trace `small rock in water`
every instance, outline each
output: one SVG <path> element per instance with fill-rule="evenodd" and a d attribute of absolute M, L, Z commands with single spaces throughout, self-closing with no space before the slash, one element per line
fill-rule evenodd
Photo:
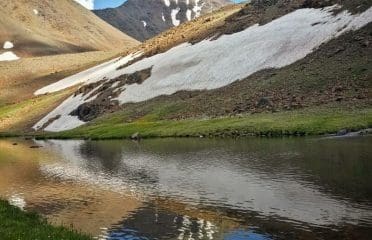
<path fill-rule="evenodd" d="M 358 132 L 358 134 L 362 136 L 368 135 L 372 134 L 372 129 L 365 129 Z"/>
<path fill-rule="evenodd" d="M 337 132 L 337 136 L 342 136 L 347 134 L 348 132 L 348 130 L 347 129 L 343 129 Z"/>
<path fill-rule="evenodd" d="M 130 138 L 130 139 L 135 140 L 140 140 L 141 138 L 140 134 L 141 133 L 137 132 L 133 134 L 132 134 Z"/>

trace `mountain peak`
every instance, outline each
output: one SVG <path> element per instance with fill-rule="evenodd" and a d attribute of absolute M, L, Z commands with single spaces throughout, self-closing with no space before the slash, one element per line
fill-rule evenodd
<path fill-rule="evenodd" d="M 204 14 L 211 12 L 224 6 L 233 3 L 228 0 L 129 0 L 117 8 L 98 10 L 94 11 L 97 15 L 112 25 L 129 35 L 138 40 L 143 41 L 148 39 L 172 27 L 177 26 L 184 22 L 192 20 Z"/>

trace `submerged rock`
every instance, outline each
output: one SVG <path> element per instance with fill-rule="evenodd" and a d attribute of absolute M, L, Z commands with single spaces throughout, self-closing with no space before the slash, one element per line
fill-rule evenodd
<path fill-rule="evenodd" d="M 137 133 L 132 134 L 130 138 L 130 139 L 135 140 L 140 140 L 141 138 L 141 136 L 139 132 L 135 132 Z"/>
<path fill-rule="evenodd" d="M 348 134 L 349 131 L 346 129 L 341 129 L 343 130 L 339 130 L 336 135 L 339 136 L 343 136 L 347 134 Z"/>

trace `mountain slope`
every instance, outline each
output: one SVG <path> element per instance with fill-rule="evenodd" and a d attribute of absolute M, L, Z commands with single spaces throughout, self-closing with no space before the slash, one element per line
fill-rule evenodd
<path fill-rule="evenodd" d="M 19 0 L 15 1 L 7 0 L 0 1 L 0 45 L 8 41 L 13 44 L 12 52 L 20 57 L 52 55 L 52 54 L 69 53 L 98 50 L 126 49 L 135 46 L 137 42 L 103 21 L 79 4 L 72 0 L 59 1 L 57 0 Z"/>
<path fill-rule="evenodd" d="M 239 9 L 228 8 L 168 31 L 136 48 L 126 57 L 120 58 L 38 90 L 37 94 L 59 91 L 79 83 L 84 85 L 58 107 L 51 112 L 33 127 L 38 130 L 55 131 L 68 130 L 92 121 L 94 132 L 110 131 L 110 127 L 115 128 L 116 134 L 120 128 L 138 129 L 131 122 L 138 122 L 139 126 L 178 126 L 175 120 L 188 119 L 186 124 L 200 119 L 231 116 L 237 116 L 236 125 L 225 126 L 218 120 L 210 120 L 212 125 L 218 123 L 219 128 L 212 127 L 215 131 L 238 126 L 243 130 L 251 126 L 244 125 L 244 120 L 238 120 L 242 114 L 253 114 L 261 112 L 285 112 L 290 111 L 298 115 L 296 128 L 289 128 L 296 131 L 308 129 L 304 132 L 321 133 L 345 127 L 354 129 L 369 125 L 371 102 L 369 98 L 371 87 L 371 35 L 372 9 L 370 3 L 357 1 L 343 1 L 341 6 L 329 1 L 311 1 L 306 0 L 262 4 L 261 0 Z M 313 113 L 318 111 L 320 115 L 310 115 L 310 122 L 302 117 L 307 108 Z M 357 121 L 348 117 L 348 112 L 364 114 Z M 199 29 L 203 23 L 207 29 L 195 35 L 193 29 Z M 149 121 L 166 121 L 159 124 L 142 125 Z M 334 106 L 337 110 L 337 118 L 331 110 Z M 204 131 L 199 123 L 196 131 Z M 328 115 L 324 115 L 324 109 L 331 111 Z M 82 134 L 87 127 L 77 131 Z M 282 134 L 286 129 L 277 128 Z M 209 127 L 206 121 L 203 126 Z M 277 129 L 270 126 L 266 129 Z"/>
<path fill-rule="evenodd" d="M 40 94 L 57 91 L 72 86 L 76 82 L 86 84 L 36 125 L 34 129 L 44 129 L 48 131 L 62 131 L 80 126 L 104 114 L 121 110 L 130 115 L 130 119 L 144 117 L 160 106 L 173 105 L 171 113 L 165 114 L 161 118 L 172 119 L 222 116 L 229 114 L 255 113 L 261 111 L 282 111 L 334 103 L 344 106 L 357 103 L 369 105 L 368 94 L 370 87 L 370 61 L 365 61 L 370 53 L 370 23 L 372 19 L 372 10 L 369 4 L 363 4 L 357 1 L 345 1 L 343 5 L 336 5 L 331 2 L 311 1 L 291 1 L 284 5 L 280 2 L 263 6 L 260 0 L 248 6 L 225 18 L 223 22 L 213 19 L 213 15 L 203 17 L 199 20 L 169 31 L 142 45 L 126 57 L 107 63 L 89 72 L 85 72 L 39 90 L 35 93 Z M 196 36 L 185 29 L 200 28 L 201 23 L 207 23 L 208 29 Z M 308 57 L 299 68 L 310 68 L 298 75 L 296 63 Z M 180 42 L 174 47 L 177 37 L 184 34 L 183 41 L 190 41 L 194 44 Z M 346 49 L 355 49 L 342 59 L 340 55 L 344 53 Z M 349 32 L 357 34 L 357 39 L 350 38 Z M 351 61 L 355 66 L 344 72 L 343 67 L 350 68 Z M 319 64 L 328 72 L 316 68 Z M 315 74 L 315 78 L 305 77 L 309 74 Z M 279 70 L 285 73 L 278 79 Z M 345 42 L 346 46 L 340 47 L 340 43 Z M 335 40 L 337 44 L 327 45 Z M 264 25 L 256 25 L 259 21 Z"/>
<path fill-rule="evenodd" d="M 191 20 L 199 16 L 213 11 L 231 3 L 229 0 L 129 0 L 117 8 L 106 9 L 102 10 L 94 10 L 95 14 L 125 33 L 140 41 L 146 40 L 172 27 L 177 26 L 181 23 Z"/>

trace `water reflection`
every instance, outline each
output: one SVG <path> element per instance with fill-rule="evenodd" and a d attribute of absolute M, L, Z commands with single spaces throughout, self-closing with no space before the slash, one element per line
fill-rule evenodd
<path fill-rule="evenodd" d="M 117 240 L 128 239 L 171 239 L 186 240 L 199 239 L 203 240 L 222 239 L 238 240 L 239 239 L 247 239 L 268 240 L 272 238 L 267 234 L 261 234 L 252 229 L 235 229 L 229 224 L 217 225 L 211 221 L 205 219 L 193 217 L 186 215 L 181 215 L 162 209 L 150 205 L 140 209 L 128 218 L 115 225 L 106 235 L 101 235 L 102 239 L 113 239 Z"/>
<path fill-rule="evenodd" d="M 371 137 L 341 139 L 257 139 L 235 140 L 174 139 L 147 140 L 139 143 L 127 141 L 63 141 L 57 140 L 37 141 L 43 148 L 30 150 L 27 145 L 36 143 L 24 143 L 14 146 L 8 141 L 0 141 L 0 156 L 7 160 L 0 161 L 0 194 L 21 207 L 42 212 L 51 222 L 71 224 L 102 239 L 270 239 L 367 239 L 372 233 L 372 185 Z"/>
<path fill-rule="evenodd" d="M 174 144 L 172 140 L 163 140 L 160 148 L 151 141 L 139 144 L 130 142 L 91 142 L 79 141 L 69 142 L 53 140 L 39 143 L 48 148 L 62 149 L 61 154 L 65 152 L 73 153 L 73 159 L 68 155 L 64 162 L 42 165 L 41 170 L 46 174 L 76 181 L 80 181 L 120 191 L 128 190 L 134 193 L 140 193 L 147 197 L 161 196 L 175 198 L 191 204 L 201 204 L 205 206 L 217 206 L 233 209 L 257 212 L 261 215 L 283 218 L 287 221 L 303 223 L 314 225 L 339 225 L 345 223 L 355 224 L 372 219 L 372 213 L 369 205 L 348 201 L 349 197 L 345 196 L 333 196 L 327 193 L 326 186 L 320 186 L 309 179 L 314 179 L 319 176 L 310 176 L 317 168 L 316 163 L 320 164 L 317 159 L 328 159 L 324 155 L 337 154 L 332 157 L 328 167 L 342 165 L 354 159 L 359 159 L 359 155 L 351 155 L 349 150 L 338 149 L 334 152 L 330 151 L 330 147 L 324 148 L 325 140 L 312 140 L 306 141 L 300 140 L 302 146 L 296 142 L 286 141 L 284 147 L 280 141 L 273 145 L 270 139 L 264 147 L 246 142 L 232 142 L 222 145 L 218 142 L 187 140 L 182 140 L 183 144 Z M 104 152 L 107 147 L 114 158 L 107 161 Z M 368 197 L 370 185 L 366 184 L 366 192 Z M 310 147 L 314 145 L 318 145 L 317 152 Z M 336 164 L 331 163 L 336 156 Z M 322 163 L 322 171 L 326 164 Z M 295 160 L 301 159 L 300 164 Z M 308 161 L 315 162 L 309 165 Z M 292 143 L 296 145 L 293 149 Z"/>

